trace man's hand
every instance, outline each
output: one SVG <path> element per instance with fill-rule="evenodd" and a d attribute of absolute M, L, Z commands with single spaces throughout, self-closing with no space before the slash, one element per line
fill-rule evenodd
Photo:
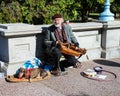
<path fill-rule="evenodd" d="M 60 42 L 58 41 L 56 41 L 56 45 L 60 44 Z"/>
<path fill-rule="evenodd" d="M 80 47 L 75 47 L 75 50 L 78 50 L 79 48 Z"/>
<path fill-rule="evenodd" d="M 60 41 L 56 41 L 56 47 L 60 49 L 61 48 Z"/>

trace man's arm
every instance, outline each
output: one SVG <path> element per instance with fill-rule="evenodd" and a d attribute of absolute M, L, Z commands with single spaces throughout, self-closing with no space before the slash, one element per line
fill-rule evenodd
<path fill-rule="evenodd" d="M 45 33 L 44 43 L 45 45 L 46 46 L 50 48 L 53 41 L 50 40 L 50 30 L 48 28 Z"/>
<path fill-rule="evenodd" d="M 74 43 L 75 46 L 78 47 L 79 47 L 79 44 L 76 38 L 73 33 L 71 26 L 69 29 L 70 39 L 71 37 L 71 42 Z"/>

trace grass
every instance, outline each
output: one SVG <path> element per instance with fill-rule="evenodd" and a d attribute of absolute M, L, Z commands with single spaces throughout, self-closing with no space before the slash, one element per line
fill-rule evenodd
<path fill-rule="evenodd" d="M 90 17 L 94 19 L 98 19 L 98 18 L 100 14 L 101 13 L 90 13 L 89 16 Z"/>

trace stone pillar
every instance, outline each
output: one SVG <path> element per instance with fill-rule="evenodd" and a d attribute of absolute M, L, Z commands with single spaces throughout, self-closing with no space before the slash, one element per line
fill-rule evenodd
<path fill-rule="evenodd" d="M 12 74 L 14 74 L 17 69 L 27 60 L 32 58 L 35 57 L 36 53 L 35 54 L 36 48 L 36 34 L 41 33 L 41 28 L 37 26 L 33 25 L 31 25 L 20 23 L 15 23 L 13 24 L 0 24 L 0 61 L 6 62 L 5 63 L 5 64 L 7 75 Z"/>
<path fill-rule="evenodd" d="M 120 31 L 119 33 L 120 29 L 120 28 L 119 24 L 120 26 L 120 21 L 110 21 L 108 22 L 104 22 L 103 24 L 103 28 L 101 34 L 102 32 L 101 37 L 101 41 L 102 39 L 101 44 L 102 50 L 101 57 L 106 59 L 115 58 L 119 58 L 120 56 Z"/>

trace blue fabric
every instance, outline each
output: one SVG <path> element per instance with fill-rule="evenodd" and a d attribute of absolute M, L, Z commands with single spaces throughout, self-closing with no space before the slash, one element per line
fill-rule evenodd
<path fill-rule="evenodd" d="M 32 60 L 28 60 L 23 64 L 22 68 L 28 69 L 35 68 L 39 68 L 43 66 L 42 62 L 40 62 L 42 61 L 37 58 L 33 58 Z"/>
<path fill-rule="evenodd" d="M 44 68 L 44 70 L 49 71 L 52 69 L 52 66 L 48 65 L 45 65 Z"/>
<path fill-rule="evenodd" d="M 37 68 L 41 68 L 47 71 L 49 71 L 54 67 L 50 65 L 45 63 L 46 62 L 39 60 L 41 59 L 36 58 L 32 58 L 34 59 L 28 60 L 15 72 L 17 73 L 15 74 L 18 74 L 20 70 L 19 69 L 22 68 L 30 70 L 29 69 Z"/>

